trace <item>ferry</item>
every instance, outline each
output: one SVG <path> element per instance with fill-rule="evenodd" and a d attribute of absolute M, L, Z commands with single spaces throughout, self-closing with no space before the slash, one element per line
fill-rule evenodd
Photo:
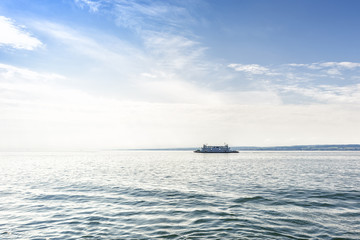
<path fill-rule="evenodd" d="M 223 146 L 209 146 L 205 144 L 201 148 L 194 151 L 196 153 L 237 153 L 239 152 L 235 150 L 231 150 L 229 146 L 226 144 Z"/>

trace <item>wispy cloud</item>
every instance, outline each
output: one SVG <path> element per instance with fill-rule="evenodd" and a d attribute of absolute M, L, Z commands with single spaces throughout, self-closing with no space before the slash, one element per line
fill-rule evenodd
<path fill-rule="evenodd" d="M 12 65 L 4 64 L 0 63 L 0 79 L 2 82 L 6 81 L 11 82 L 15 81 L 19 79 L 26 79 L 27 82 L 32 81 L 40 82 L 45 81 L 49 81 L 61 79 L 64 79 L 65 77 L 58 74 L 50 73 L 41 73 L 24 68 L 20 68 Z"/>
<path fill-rule="evenodd" d="M 91 1 L 97 4 L 97 8 L 104 14 L 110 15 L 118 26 L 127 28 L 134 32 L 142 40 L 147 52 L 152 57 L 156 59 L 158 64 L 164 64 L 169 70 L 172 66 L 175 70 L 182 69 L 188 65 L 196 66 L 194 64 L 197 59 L 201 58 L 203 53 L 206 48 L 199 43 L 196 39 L 196 34 L 190 31 L 188 27 L 190 25 L 197 24 L 197 21 L 190 12 L 192 8 L 196 8 L 198 4 L 185 1 L 166 2 L 162 1 L 95 1 Z"/>
<path fill-rule="evenodd" d="M 129 28 L 133 30 L 140 31 L 144 30 L 163 31 L 179 30 L 180 29 L 185 30 L 186 23 L 195 23 L 196 21 L 190 12 L 191 6 L 197 5 L 199 1 L 195 3 L 191 3 L 187 1 L 173 1 L 169 2 L 165 1 L 141 1 L 137 0 L 131 1 L 114 0 L 116 1 L 102 0 L 74 0 L 77 5 L 81 8 L 88 8 L 90 12 L 102 12 L 113 17 L 119 26 Z"/>
<path fill-rule="evenodd" d="M 97 12 L 100 6 L 101 6 L 101 2 L 89 0 L 75 0 L 75 3 L 82 8 L 87 7 L 88 7 L 91 12 Z"/>
<path fill-rule="evenodd" d="M 148 2 L 140 1 L 117 1 L 113 3 L 113 13 L 116 19 L 116 23 L 122 26 L 131 28 L 135 30 L 139 30 L 168 31 L 178 30 L 180 29 L 185 30 L 186 23 L 193 23 L 196 21 L 189 12 L 188 8 L 180 4 L 182 2 L 146 1 Z M 184 4 L 188 4 L 185 1 Z"/>
<path fill-rule="evenodd" d="M 16 49 L 33 50 L 43 45 L 41 41 L 34 37 L 29 33 L 26 30 L 24 26 L 20 26 L 15 23 L 12 19 L 2 16 L 0 16 L 0 33 L 1 31 L 0 40 L 0 46 L 8 46 Z"/>
<path fill-rule="evenodd" d="M 233 69 L 239 72 L 243 72 L 256 75 L 266 75 L 270 76 L 272 75 L 277 77 L 281 76 L 289 78 L 287 80 L 298 78 L 302 75 L 303 76 L 323 77 L 327 77 L 335 75 L 341 75 L 343 70 L 347 70 L 358 71 L 360 68 L 360 63 L 354 62 L 324 62 L 322 63 L 311 63 L 307 64 L 299 63 L 295 63 L 279 65 L 273 65 L 270 67 L 266 67 L 256 64 L 238 64 L 234 63 L 232 64 L 228 64 L 228 67 Z"/>
<path fill-rule="evenodd" d="M 104 33 L 95 32 L 95 34 L 91 34 L 84 32 L 80 32 L 69 26 L 67 26 L 56 23 L 45 21 L 37 21 L 32 23 L 33 27 L 40 31 L 48 36 L 52 37 L 57 44 L 62 44 L 68 47 L 64 50 L 68 49 L 72 50 L 92 58 L 100 60 L 108 60 L 109 63 L 112 58 L 120 57 L 122 53 L 127 56 L 136 56 L 135 49 L 129 44 L 123 41 L 118 38 L 110 36 Z M 101 41 L 105 41 L 109 44 L 105 44 Z"/>
<path fill-rule="evenodd" d="M 351 69 L 358 68 L 360 67 L 360 63 L 354 62 L 317 62 L 319 63 L 301 64 L 295 63 L 287 64 L 288 66 L 295 67 L 303 67 L 311 69 L 318 69 L 335 67 L 345 69 Z"/>
<path fill-rule="evenodd" d="M 264 67 L 257 64 L 229 64 L 228 67 L 232 68 L 236 71 L 240 72 L 244 72 L 252 74 L 269 74 L 271 73 L 269 68 Z"/>
<path fill-rule="evenodd" d="M 87 76 L 85 84 L 92 79 L 102 88 L 106 88 L 96 79 L 106 77 L 112 87 L 106 90 L 117 92 L 119 98 L 123 97 L 135 100 L 155 102 L 192 103 L 201 104 L 205 102 L 211 102 L 215 104 L 221 104 L 238 102 L 244 104 L 259 104 L 270 103 L 274 104 L 289 103 L 304 104 L 303 99 L 310 103 L 350 103 L 357 102 L 358 95 L 353 92 L 340 92 L 341 88 L 354 87 L 353 77 L 358 73 L 360 64 L 351 62 L 332 62 L 301 64 L 289 64 L 265 66 L 257 64 L 241 64 L 235 63 L 224 65 L 212 63 L 206 59 L 206 48 L 199 42 L 187 37 L 167 32 L 147 31 L 142 31 L 140 36 L 144 44 L 144 49 L 136 48 L 129 43 L 112 36 L 96 34 L 83 33 L 62 25 L 46 22 L 41 22 L 35 26 L 64 44 L 72 51 L 85 56 L 85 60 L 79 68 L 91 69 L 82 74 Z M 208 84 L 205 80 L 210 78 L 215 65 L 216 71 L 229 75 L 216 85 L 217 79 Z M 89 59 L 93 59 L 95 65 L 88 65 Z M 99 67 L 97 75 L 91 73 Z M 343 80 L 330 82 L 334 78 Z M 342 70 L 350 71 L 347 75 Z M 326 88 L 321 86 L 330 86 Z"/>
<path fill-rule="evenodd" d="M 305 69 L 323 71 L 323 73 L 327 73 L 330 75 L 340 75 L 342 70 L 354 70 L 360 67 L 360 63 L 354 62 L 323 62 L 319 63 L 308 63 L 310 64 L 296 63 L 284 64 L 283 66 L 287 66 L 291 68 L 291 69 L 285 68 L 281 65 L 269 67 L 265 67 L 257 64 L 239 64 L 233 63 L 227 66 L 239 72 L 244 72 L 252 74 L 256 74 L 275 75 L 287 74 L 291 72 L 297 72 L 292 69 Z"/>
<path fill-rule="evenodd" d="M 327 85 L 313 86 L 309 87 L 305 88 L 306 87 L 292 86 L 286 86 L 280 87 L 282 91 L 293 93 L 302 95 L 302 96 L 310 98 L 312 103 L 315 101 L 319 103 L 334 104 L 360 104 L 360 84 L 353 85 L 341 87 Z"/>
<path fill-rule="evenodd" d="M 314 63 L 309 66 L 312 67 L 325 67 L 323 68 L 330 67 L 334 67 L 346 69 L 351 69 L 358 68 L 360 67 L 360 63 L 352 62 L 325 62 L 321 63 Z"/>
<path fill-rule="evenodd" d="M 161 65 L 169 70 L 184 70 L 191 71 L 198 68 L 201 60 L 203 58 L 205 49 L 200 43 L 180 35 L 161 33 L 151 31 L 147 31 L 143 36 L 144 42 L 147 50 L 155 60 L 156 58 L 158 63 L 160 67 Z"/>
<path fill-rule="evenodd" d="M 330 75 L 341 75 L 343 70 L 354 70 L 358 68 L 360 68 L 360 63 L 354 62 L 317 62 L 319 63 L 301 64 L 292 63 L 294 64 L 288 64 L 288 66 L 293 67 L 308 69 L 313 70 L 321 70 L 326 73 Z"/>
<path fill-rule="evenodd" d="M 298 104 L 309 104 L 313 103 L 332 104 L 360 104 L 359 86 L 354 77 L 360 75 L 360 63 L 352 62 L 325 62 L 321 63 L 312 63 L 300 64 L 296 63 L 280 65 L 272 65 L 271 68 L 253 64 L 249 65 L 239 64 L 230 64 L 227 66 L 239 73 L 247 73 L 240 75 L 242 83 L 246 80 L 255 84 L 255 86 L 263 86 L 277 92 L 283 103 Z"/>
<path fill-rule="evenodd" d="M 196 21 L 190 15 L 187 8 L 183 6 L 181 2 L 170 3 L 159 1 L 152 2 L 134 1 L 96 1 L 98 14 L 109 14 L 118 25 L 130 29 L 142 43 L 140 47 L 133 44 L 115 33 L 110 36 L 102 32 L 82 32 L 73 28 L 55 23 L 40 21 L 35 24 L 36 28 L 65 45 L 64 50 L 71 51 L 74 57 L 80 54 L 87 57 L 78 68 L 85 67 L 91 71 L 98 70 L 97 78 L 106 76 L 107 81 L 112 83 L 112 89 L 118 89 L 118 96 L 131 95 L 132 99 L 143 99 L 147 98 L 153 101 L 165 101 L 172 95 L 171 99 L 176 102 L 193 100 L 197 102 L 200 97 L 190 97 L 189 92 L 193 92 L 197 89 L 202 89 L 195 83 L 204 79 L 208 82 L 208 77 L 204 78 L 199 76 L 209 74 L 212 70 L 214 64 L 207 60 L 205 54 L 206 49 L 197 39 L 196 35 L 188 31 L 184 26 L 184 22 Z M 204 88 L 196 94 L 207 100 L 207 95 L 201 92 L 208 92 Z M 160 93 L 163 88 L 161 84 L 170 88 L 167 92 Z M 90 61 L 96 62 L 95 66 L 91 65 Z M 87 80 L 94 78 L 94 73 Z M 171 86 L 179 86 L 177 90 Z M 159 85 L 159 89 L 153 86 Z M 183 4 L 191 4 L 188 2 Z"/>

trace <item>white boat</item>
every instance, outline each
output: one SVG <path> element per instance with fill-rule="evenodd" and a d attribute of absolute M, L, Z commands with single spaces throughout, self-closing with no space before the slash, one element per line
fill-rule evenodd
<path fill-rule="evenodd" d="M 229 146 L 226 144 L 223 146 L 209 146 L 205 144 L 201 148 L 194 151 L 196 153 L 237 153 L 239 152 L 235 150 L 231 150 Z"/>

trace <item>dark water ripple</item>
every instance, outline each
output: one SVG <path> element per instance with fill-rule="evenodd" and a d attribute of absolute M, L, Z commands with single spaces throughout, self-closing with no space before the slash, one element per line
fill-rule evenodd
<path fill-rule="evenodd" d="M 315 152 L 309 153 L 281 152 L 242 153 L 234 155 L 224 155 L 206 156 L 183 152 L 102 152 L 94 153 L 1 153 L 0 158 L 0 239 L 360 239 L 360 152 Z"/>

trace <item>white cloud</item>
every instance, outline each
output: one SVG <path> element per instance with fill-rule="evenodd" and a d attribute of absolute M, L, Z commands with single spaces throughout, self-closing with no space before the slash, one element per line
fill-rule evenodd
<path fill-rule="evenodd" d="M 290 63 L 292 64 L 287 64 L 288 66 L 295 67 L 307 67 L 310 65 L 306 64 L 302 64 L 294 63 Z"/>
<path fill-rule="evenodd" d="M 312 65 L 323 67 L 335 67 L 347 69 L 351 69 L 360 67 L 360 63 L 352 62 L 326 62 L 322 63 L 316 63 Z"/>
<path fill-rule="evenodd" d="M 19 49 L 32 50 L 41 46 L 43 46 L 42 45 L 41 41 L 36 38 L 32 36 L 27 32 L 26 32 L 24 27 L 15 25 L 14 21 L 9 18 L 3 17 L 5 16 L 0 16 L 0 33 L 1 31 L 0 40 L 0 46 L 9 46 L 13 48 Z"/>
<path fill-rule="evenodd" d="M 236 71 L 249 73 L 252 74 L 271 74 L 270 69 L 267 68 L 259 65 L 257 64 L 250 64 L 246 65 L 242 64 L 229 64 L 228 67 L 232 68 Z"/>
<path fill-rule="evenodd" d="M 15 81 L 19 79 L 23 79 L 22 80 L 26 79 L 27 83 L 29 81 L 38 81 L 36 82 L 43 81 L 65 79 L 65 77 L 58 74 L 50 73 L 41 73 L 30 70 L 29 69 L 16 67 L 12 65 L 4 64 L 0 63 L 0 81 Z"/>
<path fill-rule="evenodd" d="M 157 75 L 156 75 L 152 73 L 141 73 L 141 76 L 147 78 L 153 78 L 151 79 L 157 78 Z"/>
<path fill-rule="evenodd" d="M 334 68 L 332 68 L 326 71 L 326 73 L 330 75 L 341 75 L 341 73 L 338 69 Z"/>

